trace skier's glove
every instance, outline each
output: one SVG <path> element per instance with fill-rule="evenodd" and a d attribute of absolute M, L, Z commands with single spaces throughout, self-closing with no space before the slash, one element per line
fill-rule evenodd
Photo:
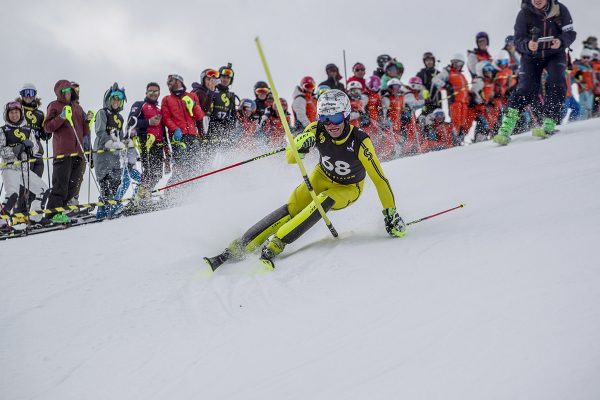
<path fill-rule="evenodd" d="M 34 145 L 32 141 L 28 139 L 26 139 L 22 141 L 22 143 L 26 149 L 30 149 L 33 148 Z"/>
<path fill-rule="evenodd" d="M 298 152 L 304 154 L 308 153 L 311 147 L 313 147 L 316 143 L 316 141 L 314 133 L 310 131 L 304 132 L 298 135 L 294 138 L 294 143 Z"/>
<path fill-rule="evenodd" d="M 383 210 L 385 226 L 387 233 L 394 237 L 403 237 L 406 232 L 406 227 L 404 222 L 397 212 L 395 208 L 388 208 Z"/>
<path fill-rule="evenodd" d="M 72 118 L 72 108 L 69 106 L 64 106 L 62 111 L 60 115 L 61 118 L 66 120 L 72 125 L 73 125 Z"/>
<path fill-rule="evenodd" d="M 18 160 L 22 160 L 22 154 L 25 154 L 25 158 L 26 160 L 25 146 L 22 142 L 21 143 L 17 143 L 12 149 L 13 152 L 15 156 Z"/>

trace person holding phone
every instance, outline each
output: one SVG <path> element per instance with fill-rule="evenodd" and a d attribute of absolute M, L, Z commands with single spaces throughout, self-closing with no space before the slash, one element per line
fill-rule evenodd
<path fill-rule="evenodd" d="M 541 79 L 544 69 L 548 72 L 546 84 L 546 95 L 542 112 L 543 119 L 542 126 L 534 129 L 533 134 L 539 137 L 543 137 L 554 132 L 556 124 L 560 123 L 561 110 L 565 100 L 566 88 L 564 77 L 567 61 L 565 51 L 576 39 L 573 21 L 569 11 L 566 6 L 556 0 L 523 0 L 521 10 L 517 16 L 515 25 L 514 42 L 517 50 L 523 54 L 519 76 L 519 84 L 508 100 L 508 107 L 503 117 L 501 126 L 493 141 L 504 146 L 510 142 L 510 137 L 520 117 L 521 113 L 526 106 L 535 104 L 541 91 Z"/>

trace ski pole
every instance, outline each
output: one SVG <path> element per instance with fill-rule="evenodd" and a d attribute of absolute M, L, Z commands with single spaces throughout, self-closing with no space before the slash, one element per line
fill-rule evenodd
<path fill-rule="evenodd" d="M 243 161 L 209 172 L 183 181 L 179 182 L 160 188 L 153 190 L 152 193 L 157 193 L 168 189 L 174 187 L 196 180 L 236 167 L 240 166 L 244 164 L 264 158 L 282 152 L 286 150 L 286 148 L 281 148 L 271 152 Z"/>
<path fill-rule="evenodd" d="M 343 50 L 343 62 L 344 66 L 345 84 L 346 89 L 348 85 L 348 76 L 347 72 L 346 57 L 346 53 L 344 48 Z"/>
<path fill-rule="evenodd" d="M 435 217 L 458 209 L 460 208 L 464 208 L 466 204 L 462 203 L 461 204 L 455 207 L 436 213 L 416 220 L 410 222 L 405 225 L 411 225 L 416 224 L 418 223 Z"/>
<path fill-rule="evenodd" d="M 51 187 L 52 185 L 50 174 L 49 159 L 50 158 L 46 158 L 46 165 L 48 180 L 48 187 Z M 45 139 L 46 145 L 46 153 L 49 154 L 49 143 L 47 138 Z"/>
<path fill-rule="evenodd" d="M 266 58 L 261 45 L 260 39 L 256 36 L 255 41 L 264 70 L 269 84 L 271 88 L 279 116 L 284 116 L 283 118 L 279 117 L 283 127 L 293 155 L 303 177 L 305 183 L 313 201 L 319 213 L 334 237 L 338 237 L 338 233 L 333 226 L 316 195 L 299 154 L 294 144 L 294 137 L 293 137 L 282 106 L 269 69 Z"/>
<path fill-rule="evenodd" d="M 68 121 L 72 129 L 72 131 L 83 154 L 83 159 L 86 164 L 87 164 L 88 168 L 92 168 L 90 163 L 87 159 L 85 155 L 86 153 L 84 148 L 78 136 L 71 119 L 68 120 Z M 102 191 L 98 183 L 95 176 L 94 175 L 90 173 L 90 175 L 93 179 L 97 188 L 98 191 L 101 195 Z M 90 152 L 90 157 L 92 157 L 91 153 Z M 90 140 L 91 142 L 91 137 Z"/>

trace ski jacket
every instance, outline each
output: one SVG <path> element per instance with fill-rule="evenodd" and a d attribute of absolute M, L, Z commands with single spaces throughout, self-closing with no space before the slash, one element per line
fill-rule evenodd
<path fill-rule="evenodd" d="M 574 42 L 576 38 L 573 21 L 569 10 L 561 3 L 555 0 L 549 0 L 546 10 L 539 11 L 528 1 L 523 3 L 522 10 L 518 13 L 514 27 L 515 45 L 518 51 L 522 54 L 528 54 L 535 58 L 545 58 L 551 55 L 562 52 Z M 543 37 L 552 36 L 561 40 L 561 46 L 557 49 L 550 49 L 551 43 L 540 43 L 537 52 L 530 52 L 528 45 L 529 41 L 532 40 L 532 36 Z M 533 31 L 537 31 L 537 35 L 532 35 Z"/>
<path fill-rule="evenodd" d="M 203 120 L 204 113 L 199 105 L 198 97 L 193 93 L 184 92 L 179 96 L 172 93 L 162 99 L 161 106 L 161 110 L 163 118 L 162 121 L 167 128 L 171 138 L 176 128 L 181 129 L 183 135 L 199 136 L 197 125 Z M 183 99 L 187 97 L 192 100 L 193 105 L 190 110 Z"/>
<path fill-rule="evenodd" d="M 349 120 L 350 124 L 358 128 L 368 123 L 368 116 L 366 112 L 366 106 L 368 102 L 368 95 L 361 95 L 361 97 L 356 98 L 350 97 L 350 101 L 351 111 L 349 115 Z"/>
<path fill-rule="evenodd" d="M 571 75 L 577 84 L 579 88 L 579 92 L 593 92 L 597 83 L 597 80 L 594 73 L 593 68 L 590 64 L 586 64 L 577 59 L 573 64 L 573 69 Z"/>
<path fill-rule="evenodd" d="M 404 99 L 404 109 L 413 114 L 419 109 L 425 105 L 425 101 L 421 91 L 408 90 L 407 89 L 403 95 Z"/>
<path fill-rule="evenodd" d="M 319 163 L 316 168 L 320 168 L 326 176 L 334 182 L 342 184 L 357 184 L 363 180 L 367 174 L 375 185 L 379 198 L 384 209 L 395 207 L 395 201 L 391 186 L 384 174 L 370 138 L 365 132 L 349 124 L 345 126 L 344 131 L 340 137 L 336 139 L 332 138 L 321 124 L 313 121 L 303 132 L 313 134 L 316 138 L 314 147 L 318 150 L 320 156 Z M 296 163 L 295 159 L 290 151 L 286 151 L 286 160 L 290 163 Z"/>
<path fill-rule="evenodd" d="M 493 59 L 489 52 L 485 50 L 476 49 L 471 50 L 467 51 L 467 66 L 470 73 L 472 77 L 478 76 L 477 66 L 479 62 L 486 61 L 492 61 Z"/>
<path fill-rule="evenodd" d="M 329 77 L 328 79 L 320 83 L 318 86 L 326 85 L 327 86 L 331 89 L 337 89 L 346 92 L 345 86 L 338 80 L 332 79 L 334 78 Z"/>
<path fill-rule="evenodd" d="M 161 143 L 164 139 L 164 131 L 165 127 L 161 118 L 159 125 L 150 125 L 149 120 L 157 115 L 161 115 L 162 116 L 158 101 L 154 101 L 146 97 L 143 101 L 135 102 L 132 106 L 127 121 L 127 130 L 135 130 L 136 133 L 144 143 L 148 134 L 155 136 L 155 143 Z"/>
<path fill-rule="evenodd" d="M 129 144 L 125 137 L 123 129 L 124 119 L 120 113 L 112 109 L 110 105 L 110 99 L 106 98 L 104 104 L 105 107 L 96 112 L 95 125 L 94 124 L 96 137 L 94 143 L 94 150 L 110 150 L 122 148 L 127 148 Z M 106 152 L 93 154 L 96 175 L 99 180 L 105 178 L 108 174 L 115 178 L 120 178 L 121 173 L 121 169 L 124 165 L 124 160 L 126 156 L 126 151 L 110 151 Z"/>
<path fill-rule="evenodd" d="M 317 114 L 316 109 L 317 105 L 317 101 L 314 95 L 310 92 L 305 92 L 297 85 L 293 93 L 292 112 L 294 116 L 296 130 L 302 131 L 304 128 L 317 119 Z"/>
<path fill-rule="evenodd" d="M 442 71 L 434 78 L 433 83 L 438 89 L 445 88 L 448 93 L 448 99 L 449 103 L 457 102 L 467 104 L 469 103 L 469 89 L 467 80 L 460 70 L 448 66 L 442 69 Z"/>
<path fill-rule="evenodd" d="M 1 162 L 4 163 L 19 161 L 13 152 L 13 148 L 24 140 L 28 139 L 33 142 L 33 147 L 28 155 L 28 158 L 39 152 L 38 145 L 30 128 L 26 126 L 24 120 L 20 123 L 14 124 L 8 123 L 0 128 L 0 154 Z M 23 164 L 13 164 L 0 167 L 0 171 L 7 170 L 14 170 L 21 171 L 23 167 L 27 168 L 27 166 Z"/>
<path fill-rule="evenodd" d="M 198 103 L 203 112 L 205 116 L 210 116 L 213 110 L 214 104 L 215 92 L 211 91 L 207 87 L 196 82 L 192 83 L 192 92 L 198 97 L 199 103 Z"/>
<path fill-rule="evenodd" d="M 380 118 L 382 105 L 381 102 L 381 96 L 378 92 L 374 92 L 367 89 L 367 97 L 368 97 L 366 109 L 370 119 L 371 123 L 377 123 Z"/>
<path fill-rule="evenodd" d="M 395 96 L 388 93 L 383 96 L 382 100 L 383 116 L 384 120 L 389 120 L 392 125 L 392 130 L 395 132 L 400 132 L 401 127 L 402 123 L 402 114 L 404 106 L 404 95 Z"/>
<path fill-rule="evenodd" d="M 30 104 L 25 103 L 21 97 L 16 100 L 22 104 L 25 114 L 25 121 L 26 125 L 30 128 L 32 132 L 38 140 L 47 140 L 51 138 L 51 134 L 49 134 L 45 131 L 43 127 L 43 123 L 45 119 L 45 115 L 43 111 L 39 108 L 41 105 L 41 101 L 39 98 L 35 98 L 34 102 Z"/>
<path fill-rule="evenodd" d="M 508 96 L 508 91 L 517 85 L 516 76 L 517 76 L 509 66 L 502 68 L 497 72 L 495 79 L 495 85 L 496 83 L 495 91 L 496 95 L 504 100 L 506 100 Z"/>
<path fill-rule="evenodd" d="M 441 122 L 443 123 L 432 124 L 426 127 L 423 135 L 425 139 L 421 145 L 421 151 L 425 152 L 444 149 L 453 147 L 454 137 L 454 131 L 452 123 Z"/>
<path fill-rule="evenodd" d="M 68 80 L 59 80 L 55 85 L 54 89 L 57 99 L 49 104 L 47 110 L 47 116 L 43 123 L 44 130 L 52 135 L 53 151 L 54 155 L 77 153 L 83 155 L 80 145 L 86 146 L 90 139 L 90 131 L 85 119 L 85 113 L 78 102 L 78 96 Z M 70 106 L 72 110 L 72 119 L 74 126 L 71 126 L 67 120 L 59 117 L 65 106 Z M 71 88 L 71 101 L 67 103 L 61 89 Z"/>
<path fill-rule="evenodd" d="M 281 120 L 275 110 L 271 110 L 268 117 L 264 123 L 262 127 L 262 131 L 268 144 L 272 147 L 281 147 L 286 145 L 286 136 L 284 128 Z M 290 121 L 290 115 L 286 111 L 286 119 L 289 125 Z"/>

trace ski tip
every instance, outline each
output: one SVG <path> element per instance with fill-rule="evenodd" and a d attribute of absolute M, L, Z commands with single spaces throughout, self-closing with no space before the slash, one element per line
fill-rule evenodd
<path fill-rule="evenodd" d="M 264 270 L 269 272 L 274 270 L 275 268 L 274 262 L 268 259 L 261 258 L 259 260 Z"/>

